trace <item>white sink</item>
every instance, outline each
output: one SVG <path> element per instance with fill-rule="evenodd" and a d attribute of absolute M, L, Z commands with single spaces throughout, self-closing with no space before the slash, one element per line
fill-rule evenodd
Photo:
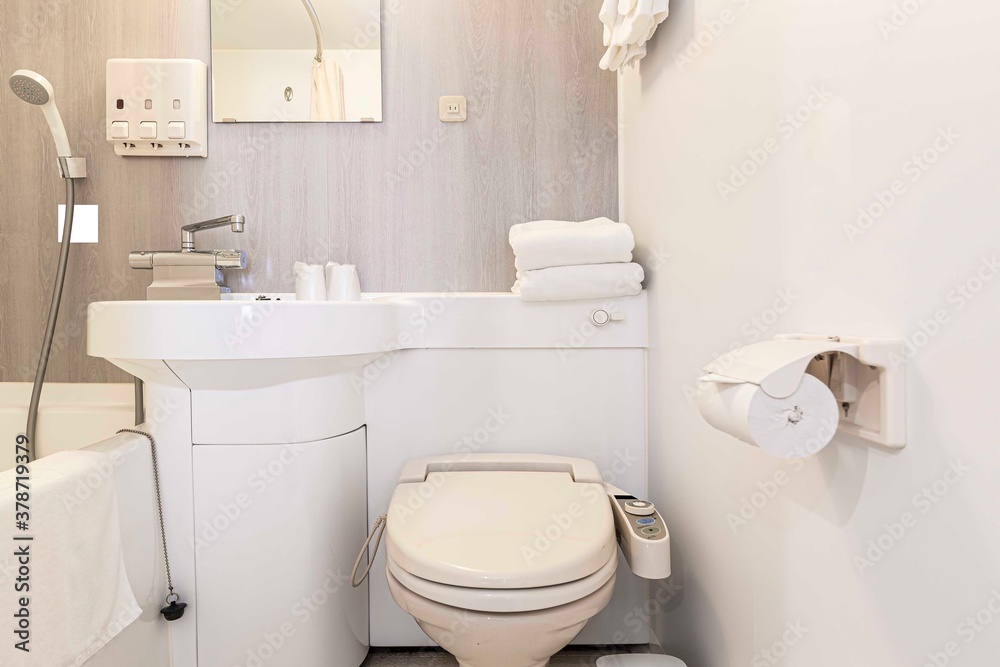
<path fill-rule="evenodd" d="M 121 301 L 92 303 L 89 308 L 88 354 L 114 361 L 121 360 L 252 360 L 337 357 L 378 353 L 399 346 L 398 339 L 407 319 L 420 310 L 417 303 L 401 299 L 386 298 L 354 302 L 297 302 L 293 300 L 157 301 Z"/>
<path fill-rule="evenodd" d="M 313 441 L 345 433 L 364 423 L 365 364 L 397 350 L 408 341 L 403 324 L 421 309 L 418 303 L 396 297 L 352 302 L 297 302 L 289 299 L 262 301 L 239 298 L 221 301 L 128 301 L 91 303 L 89 310 L 88 354 L 104 358 L 150 384 L 190 389 L 193 443 L 205 444 L 263 444 Z"/>

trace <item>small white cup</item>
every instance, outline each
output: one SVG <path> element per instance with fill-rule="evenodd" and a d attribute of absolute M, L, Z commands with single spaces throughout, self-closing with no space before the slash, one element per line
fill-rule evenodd
<path fill-rule="evenodd" d="M 311 265 L 301 262 L 297 262 L 293 265 L 296 279 L 295 292 L 297 301 L 321 301 L 326 298 L 327 288 L 322 265 Z"/>
<path fill-rule="evenodd" d="M 360 283 L 358 273 L 355 265 L 341 265 L 330 261 L 326 266 L 326 299 L 330 301 L 358 301 L 361 297 Z"/>

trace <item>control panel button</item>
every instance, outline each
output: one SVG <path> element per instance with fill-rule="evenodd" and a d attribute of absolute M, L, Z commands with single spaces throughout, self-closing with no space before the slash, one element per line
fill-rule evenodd
<path fill-rule="evenodd" d="M 636 520 L 636 524 L 642 526 L 646 526 L 655 523 L 655 518 L 649 517 L 645 517 Z"/>
<path fill-rule="evenodd" d="M 653 537 L 661 533 L 661 528 L 654 526 L 648 526 L 641 529 L 641 533 L 646 536 Z"/>
<path fill-rule="evenodd" d="M 143 121 L 139 123 L 139 138 L 144 139 L 155 139 L 157 135 L 157 126 L 156 122 L 150 121 Z"/>
<path fill-rule="evenodd" d="M 606 325 L 610 320 L 610 315 L 607 311 L 602 309 L 597 309 L 599 310 L 594 310 L 591 314 L 591 320 L 595 325 L 600 326 Z"/>
<path fill-rule="evenodd" d="M 178 121 L 173 121 L 168 123 L 167 128 L 167 135 L 169 139 L 184 139 L 186 130 L 184 122 Z"/>
<path fill-rule="evenodd" d="M 630 514 L 640 516 L 648 516 L 655 513 L 655 508 L 652 502 L 637 500 L 630 500 L 625 503 L 625 510 Z"/>
<path fill-rule="evenodd" d="M 110 137 L 114 139 L 127 139 L 129 135 L 129 125 L 127 121 L 113 121 L 110 126 Z"/>

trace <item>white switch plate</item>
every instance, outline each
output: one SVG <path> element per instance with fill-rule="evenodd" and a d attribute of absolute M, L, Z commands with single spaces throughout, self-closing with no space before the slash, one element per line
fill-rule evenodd
<path fill-rule="evenodd" d="M 98 205 L 75 205 L 72 231 L 70 243 L 98 243 Z M 59 204 L 57 214 L 58 218 L 57 241 L 61 243 L 64 225 L 65 205 Z"/>
<path fill-rule="evenodd" d="M 199 60 L 189 59 L 138 59 L 117 58 L 106 61 L 106 139 L 114 145 L 116 154 L 122 156 L 188 156 L 207 157 L 208 117 L 208 88 L 207 65 Z M 171 123 L 184 123 L 184 138 L 171 138 L 168 128 Z M 127 122 L 127 129 L 119 124 Z M 113 128 L 112 123 L 120 123 Z"/>
<path fill-rule="evenodd" d="M 439 100 L 439 116 L 441 121 L 446 122 L 463 122 L 467 120 L 467 99 L 463 96 L 442 96 Z"/>

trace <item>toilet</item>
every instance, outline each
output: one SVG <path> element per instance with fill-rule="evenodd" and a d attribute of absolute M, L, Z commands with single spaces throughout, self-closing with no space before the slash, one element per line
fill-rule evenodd
<path fill-rule="evenodd" d="M 611 600 L 618 560 L 615 520 L 600 473 L 593 461 L 532 454 L 467 454 L 412 461 L 405 466 L 390 503 L 386 524 L 387 578 L 392 597 L 434 642 L 455 656 L 462 667 L 545 667 L 552 655 L 566 646 Z"/>

